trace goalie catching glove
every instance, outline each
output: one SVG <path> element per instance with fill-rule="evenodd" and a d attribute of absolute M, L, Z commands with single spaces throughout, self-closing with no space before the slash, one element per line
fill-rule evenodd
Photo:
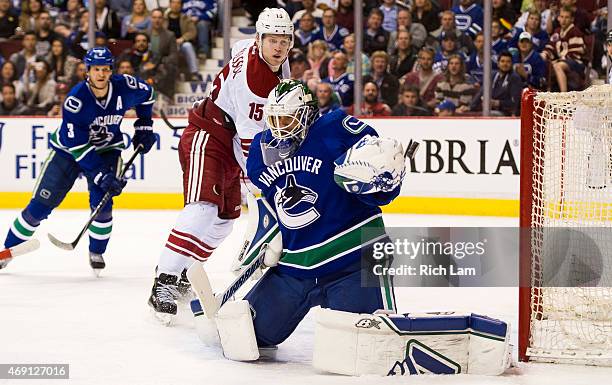
<path fill-rule="evenodd" d="M 391 191 L 401 183 L 405 174 L 405 168 L 404 151 L 400 142 L 391 138 L 383 138 L 366 135 L 335 161 L 334 179 L 336 184 L 348 192 L 355 194 L 366 194 Z"/>

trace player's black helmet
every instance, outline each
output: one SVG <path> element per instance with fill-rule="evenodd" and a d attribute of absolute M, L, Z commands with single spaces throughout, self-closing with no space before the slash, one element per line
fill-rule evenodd
<path fill-rule="evenodd" d="M 114 58 L 111 52 L 108 48 L 104 47 L 96 47 L 90 49 L 87 53 L 84 58 L 84 62 L 88 70 L 92 66 L 109 66 L 112 68 L 114 64 Z"/>

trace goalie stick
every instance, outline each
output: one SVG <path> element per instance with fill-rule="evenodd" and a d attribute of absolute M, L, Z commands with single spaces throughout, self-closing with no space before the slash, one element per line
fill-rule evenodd
<path fill-rule="evenodd" d="M 211 320 L 223 305 L 234 296 L 243 285 L 263 264 L 267 245 L 264 245 L 260 250 L 259 254 L 247 265 L 242 269 L 240 274 L 235 279 L 223 292 L 215 295 L 212 289 L 209 278 L 204 268 L 202 263 L 195 262 L 188 270 L 187 275 L 190 283 L 204 310 L 207 317 Z"/>
<path fill-rule="evenodd" d="M 36 250 L 40 247 L 40 242 L 36 239 L 31 239 L 26 241 L 12 247 L 7 248 L 3 250 L 0 250 L 0 261 L 13 258 Z"/>
<path fill-rule="evenodd" d="M 88 220 L 81 230 L 74 241 L 69 243 L 60 241 L 54 236 L 50 233 L 47 234 L 50 241 L 57 247 L 66 250 L 73 250 L 76 246 L 88 228 L 95 219 L 99 213 L 106 204 L 111 198 L 111 195 L 108 191 L 103 197 L 90 216 Z M 121 172 L 117 177 L 122 178 L 133 163 L 138 155 L 142 153 L 143 149 L 143 145 L 139 145 L 136 150 L 125 164 Z"/>
<path fill-rule="evenodd" d="M 169 128 L 176 131 L 177 130 L 185 129 L 187 127 L 185 126 L 175 126 L 168 120 L 166 115 L 164 111 L 161 108 L 160 110 L 160 115 L 162 119 Z"/>

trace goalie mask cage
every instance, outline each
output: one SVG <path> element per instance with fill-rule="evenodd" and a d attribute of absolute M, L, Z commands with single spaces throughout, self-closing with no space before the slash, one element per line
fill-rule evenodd
<path fill-rule="evenodd" d="M 612 366 L 612 290 L 610 282 L 612 274 L 612 182 L 610 162 L 612 138 L 612 86 L 593 86 L 582 92 L 548 93 L 525 90 L 522 100 L 521 134 L 520 225 L 522 229 L 520 249 L 519 330 L 519 358 L 523 361 L 534 361 Z"/>

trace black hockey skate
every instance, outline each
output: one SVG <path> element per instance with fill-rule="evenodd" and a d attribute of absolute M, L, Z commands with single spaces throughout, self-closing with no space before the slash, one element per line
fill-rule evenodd
<path fill-rule="evenodd" d="M 186 272 L 187 274 L 187 269 L 183 269 L 181 276 L 178 282 L 178 288 L 177 286 L 178 294 L 178 298 L 177 298 L 180 302 L 184 302 L 186 303 L 191 301 L 194 297 L 193 293 L 191 289 L 191 285 L 187 277 Z"/>
<path fill-rule="evenodd" d="M 157 318 L 166 325 L 170 325 L 173 317 L 177 314 L 177 305 L 176 300 L 179 294 L 178 287 L 178 277 L 173 275 L 162 273 L 160 276 L 155 278 L 154 284 L 148 302 L 154 311 Z"/>
<path fill-rule="evenodd" d="M 0 260 L 0 270 L 6 267 L 12 258 L 7 258 L 9 259 L 4 259 Z"/>
<path fill-rule="evenodd" d="M 90 265 L 93 270 L 94 274 L 98 277 L 101 271 L 101 270 L 105 268 L 105 262 L 103 257 L 102 254 L 99 254 L 91 252 L 89 254 L 89 261 Z"/>

